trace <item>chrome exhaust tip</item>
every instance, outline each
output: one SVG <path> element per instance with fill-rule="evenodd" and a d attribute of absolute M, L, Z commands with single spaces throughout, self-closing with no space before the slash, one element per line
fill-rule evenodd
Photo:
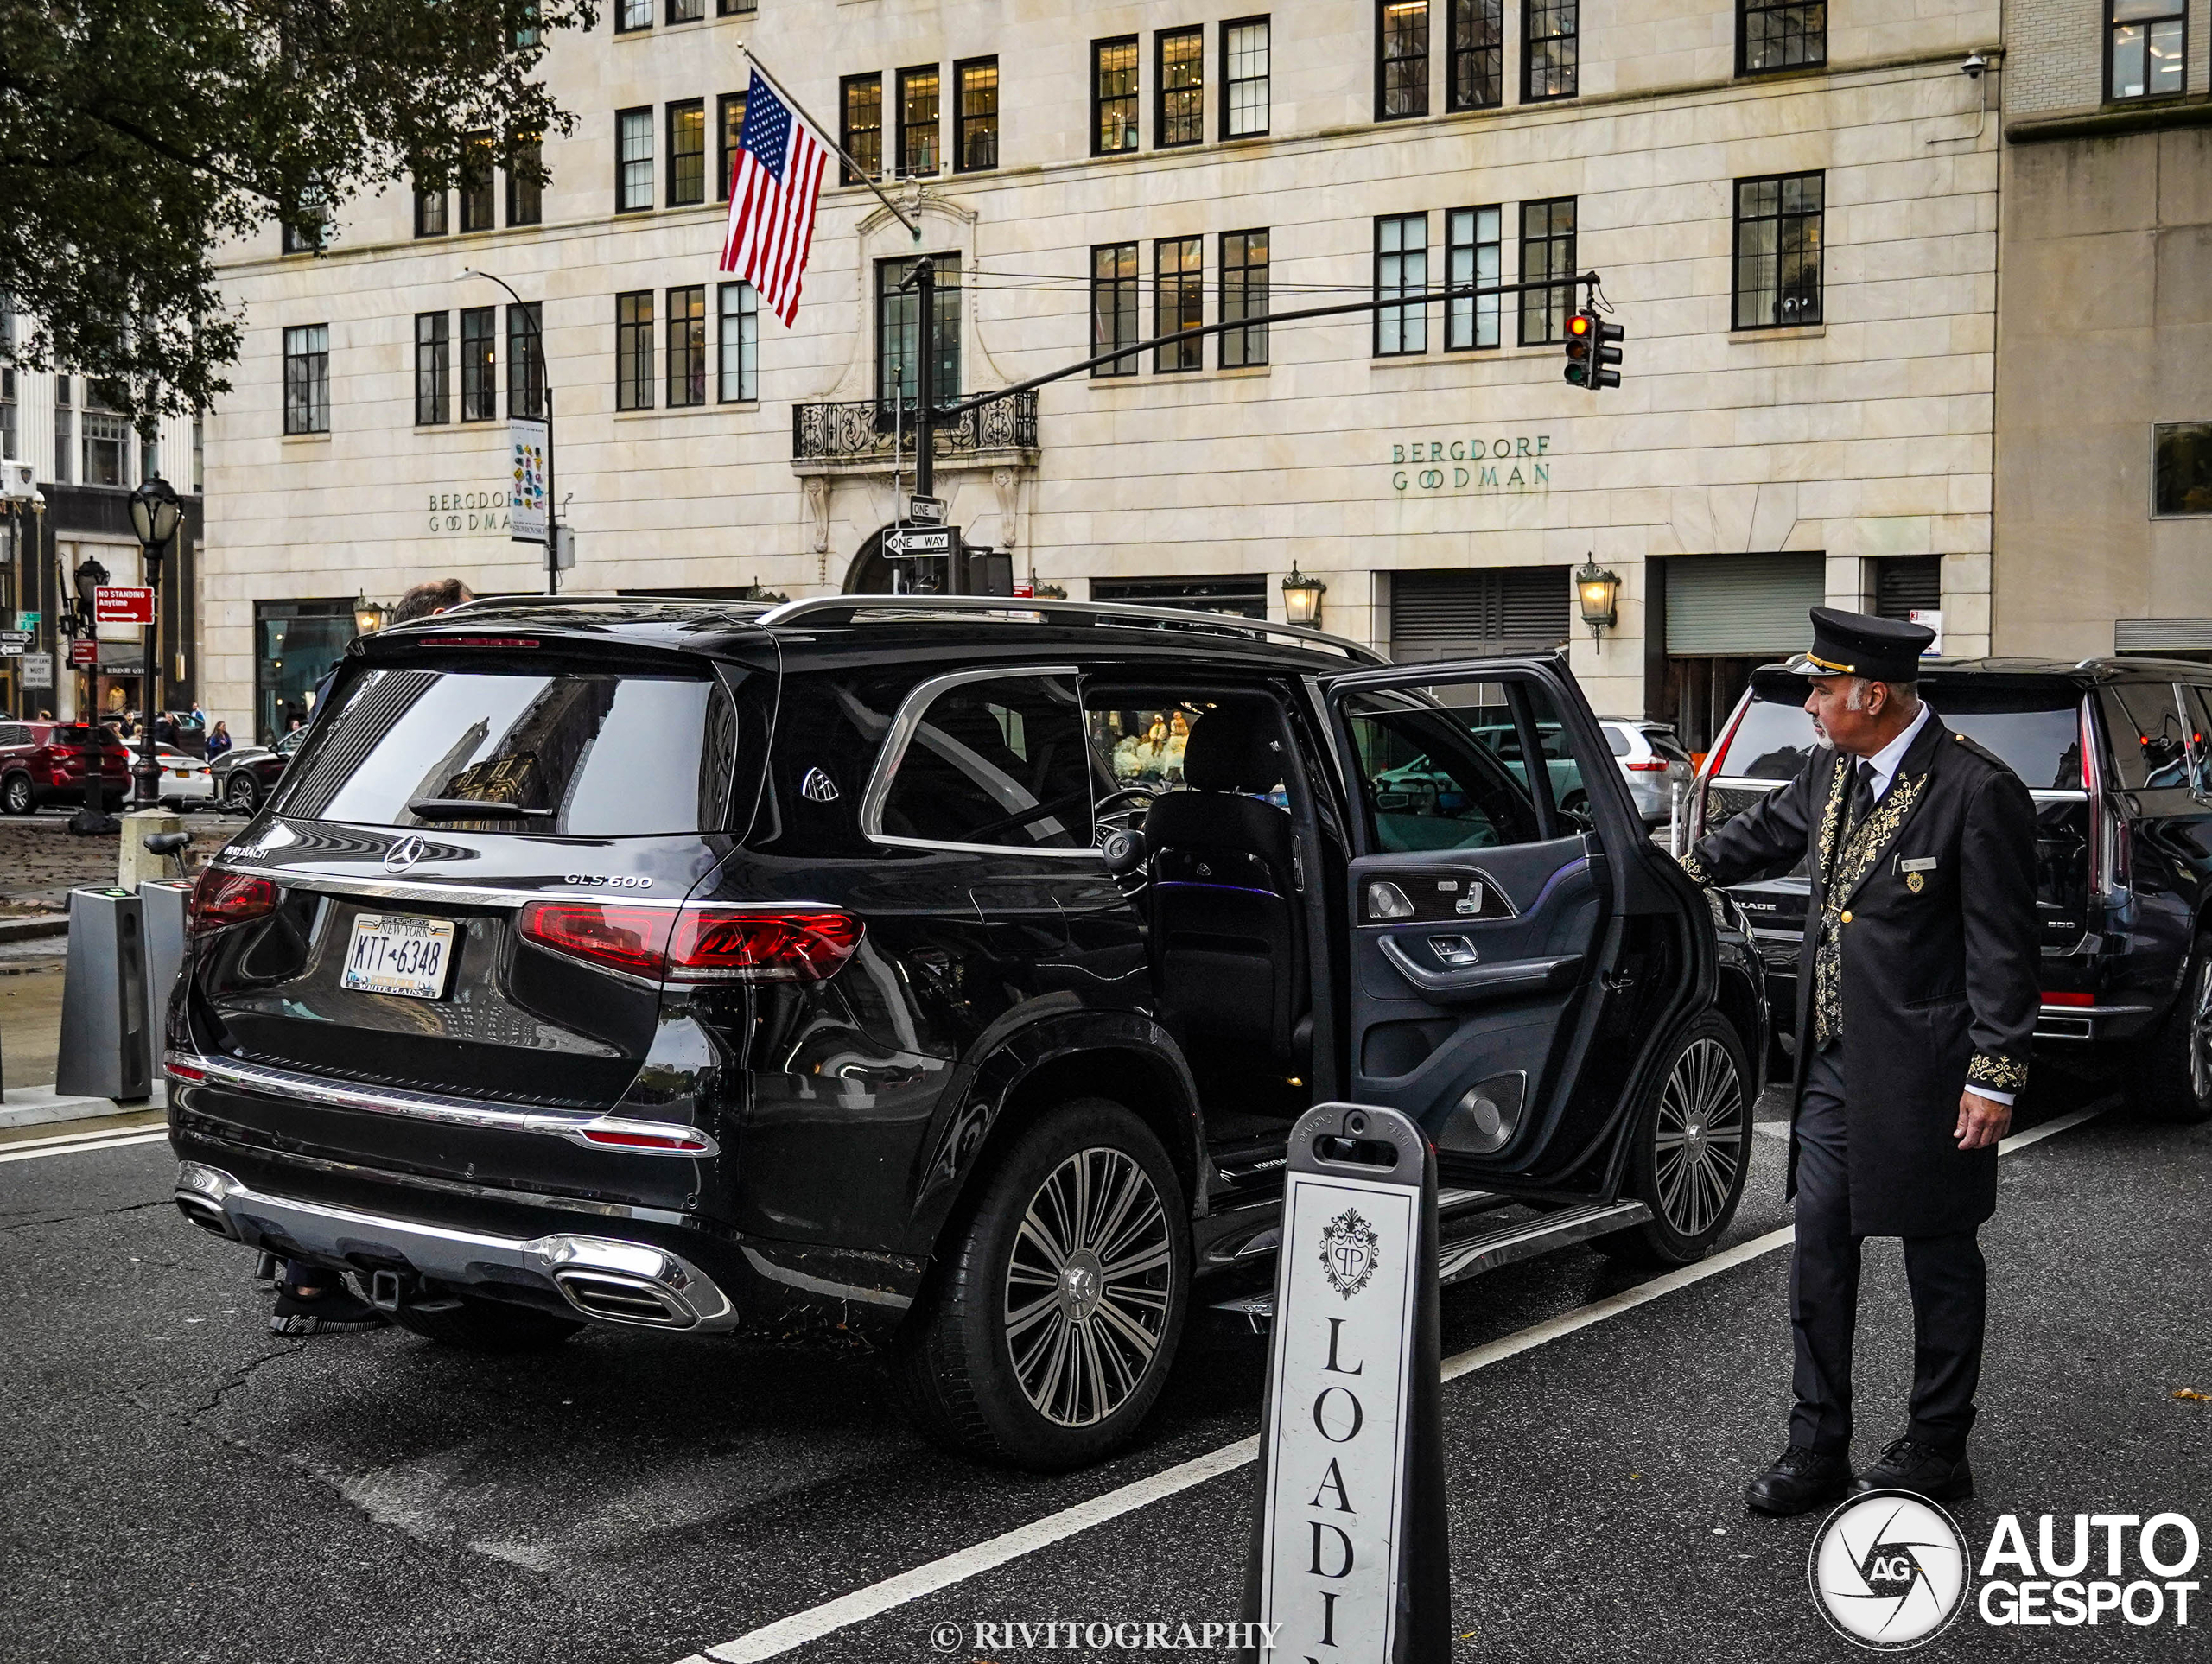
<path fill-rule="evenodd" d="M 573 1269 L 556 1273 L 555 1283 L 576 1309 L 602 1321 L 673 1329 L 690 1328 L 698 1321 L 696 1315 L 676 1295 L 648 1280 L 597 1270 Z"/>
<path fill-rule="evenodd" d="M 238 1240 L 226 1213 L 218 1205 L 202 1197 L 193 1194 L 179 1194 L 174 1198 L 180 1211 L 187 1220 L 203 1229 L 228 1241 Z"/>

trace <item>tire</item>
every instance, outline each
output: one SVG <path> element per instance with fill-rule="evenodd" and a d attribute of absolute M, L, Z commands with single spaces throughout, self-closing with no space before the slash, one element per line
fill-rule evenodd
<path fill-rule="evenodd" d="M 0 810 L 10 815 L 25 816 L 33 814 L 37 807 L 35 791 L 30 778 L 25 775 L 17 773 L 10 775 L 3 783 L 0 783 Z"/>
<path fill-rule="evenodd" d="M 545 1350 L 567 1340 L 586 1326 L 584 1323 L 518 1305 L 459 1295 L 459 1308 L 426 1311 L 404 1304 L 395 1316 L 398 1325 L 428 1340 L 464 1350 L 491 1354 L 515 1354 Z"/>
<path fill-rule="evenodd" d="M 894 1376 L 916 1423 L 932 1441 L 977 1458 L 1050 1472 L 1098 1462 L 1133 1439 L 1158 1399 L 1179 1341 L 1193 1264 L 1184 1191 L 1160 1143 L 1128 1108 L 1103 1099 L 1080 1099 L 1046 1112 L 996 1163 L 972 1209 L 950 1226 L 931 1286 L 902 1331 L 894 1356 Z"/>
<path fill-rule="evenodd" d="M 257 810 L 260 795 L 257 781 L 249 772 L 238 771 L 232 773 L 224 784 L 221 799 L 224 809 L 232 813 L 251 816 Z"/>
<path fill-rule="evenodd" d="M 2129 1073 L 2126 1092 L 2132 1108 L 2147 1118 L 2184 1123 L 2201 1123 L 2212 1118 L 2212 937 L 2199 938 L 2181 990 L 2165 1018 Z"/>
<path fill-rule="evenodd" d="M 1635 1121 L 1625 1195 L 1648 1204 L 1654 1216 L 1643 1224 L 1599 1239 L 1595 1246 L 1618 1257 L 1671 1267 L 1702 1261 L 1732 1218 L 1740 1199 L 1748 1167 L 1756 1091 L 1740 1036 L 1727 1019 L 1710 1010 L 1694 1021 L 1677 1041 Z"/>

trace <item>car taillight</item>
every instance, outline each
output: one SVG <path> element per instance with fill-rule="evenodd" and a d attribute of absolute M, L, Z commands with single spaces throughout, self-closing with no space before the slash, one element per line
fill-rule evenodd
<path fill-rule="evenodd" d="M 672 1129 L 665 1134 L 603 1127 L 587 1124 L 575 1135 L 586 1143 L 609 1147 L 632 1149 L 664 1153 L 709 1153 L 713 1147 L 706 1136 L 694 1131 Z"/>
<path fill-rule="evenodd" d="M 857 947 L 865 931 L 861 921 L 841 911 L 747 909 L 690 905 L 674 909 L 592 902 L 540 901 L 525 907 L 519 925 L 524 938 L 556 952 L 636 975 L 680 981 L 821 981 L 835 975 Z"/>
<path fill-rule="evenodd" d="M 263 876 L 219 871 L 211 867 L 203 870 L 193 886 L 189 906 L 189 933 L 196 937 L 271 914 L 281 900 L 276 884 Z"/>
<path fill-rule="evenodd" d="M 1656 758 L 1649 760 L 1625 762 L 1623 766 L 1630 772 L 1664 772 L 1669 765 L 1664 758 Z"/>
<path fill-rule="evenodd" d="M 2050 1006 L 2088 1007 L 2096 1004 L 2096 996 L 2088 993 L 2055 991 L 2045 990 L 2040 994 L 2041 1004 Z"/>

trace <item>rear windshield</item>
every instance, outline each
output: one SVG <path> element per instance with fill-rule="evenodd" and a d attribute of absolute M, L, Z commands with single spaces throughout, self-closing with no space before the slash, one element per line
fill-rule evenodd
<path fill-rule="evenodd" d="M 93 745 L 120 746 L 119 737 L 105 728 L 98 729 L 80 724 L 55 727 L 52 731 L 49 744 L 64 747 L 82 747 Z"/>
<path fill-rule="evenodd" d="M 713 681 L 600 674 L 517 675 L 382 670 L 363 676 L 296 771 L 280 811 L 304 818 L 375 825 L 590 836 L 682 834 L 725 828 L 738 749 L 735 712 Z M 410 810 L 437 800 L 507 805 L 534 813 L 467 814 Z"/>
<path fill-rule="evenodd" d="M 2031 790 L 2080 790 L 2082 782 L 2078 710 L 2070 691 L 2044 693 L 1954 683 L 1923 689 L 1928 702 L 1947 726 L 1972 738 L 2006 763 Z M 1714 772 L 1722 776 L 1778 780 L 1794 777 L 1816 746 L 1810 720 L 1799 705 L 1754 699 Z"/>
<path fill-rule="evenodd" d="M 1723 776 L 1780 780 L 1796 777 L 1816 746 L 1809 717 L 1800 706 L 1754 699 L 1747 708 L 1713 771 Z"/>

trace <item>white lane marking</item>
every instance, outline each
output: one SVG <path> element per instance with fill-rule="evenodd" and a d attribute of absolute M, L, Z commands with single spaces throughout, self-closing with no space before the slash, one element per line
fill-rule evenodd
<path fill-rule="evenodd" d="M 0 1163 L 10 1162 L 166 1140 L 169 1135 L 166 1127 L 149 1131 L 109 1133 L 78 1135 L 71 1139 L 30 1141 L 33 1147 L 17 1146 L 0 1146 Z"/>
<path fill-rule="evenodd" d="M 967 1579 L 1095 1526 L 1255 1462 L 1260 1443 L 1255 1435 L 906 1572 L 791 1616 L 679 1661 L 677 1664 L 755 1664 Z M 1768 1254 L 1794 1241 L 1794 1227 L 1783 1227 L 1619 1293 L 1446 1359 L 1441 1366 L 1441 1379 L 1448 1382 Z M 2007 1138 L 1999 1146 L 2000 1157 L 2067 1130 L 2107 1111 L 2114 1101 L 2107 1099 Z"/>

